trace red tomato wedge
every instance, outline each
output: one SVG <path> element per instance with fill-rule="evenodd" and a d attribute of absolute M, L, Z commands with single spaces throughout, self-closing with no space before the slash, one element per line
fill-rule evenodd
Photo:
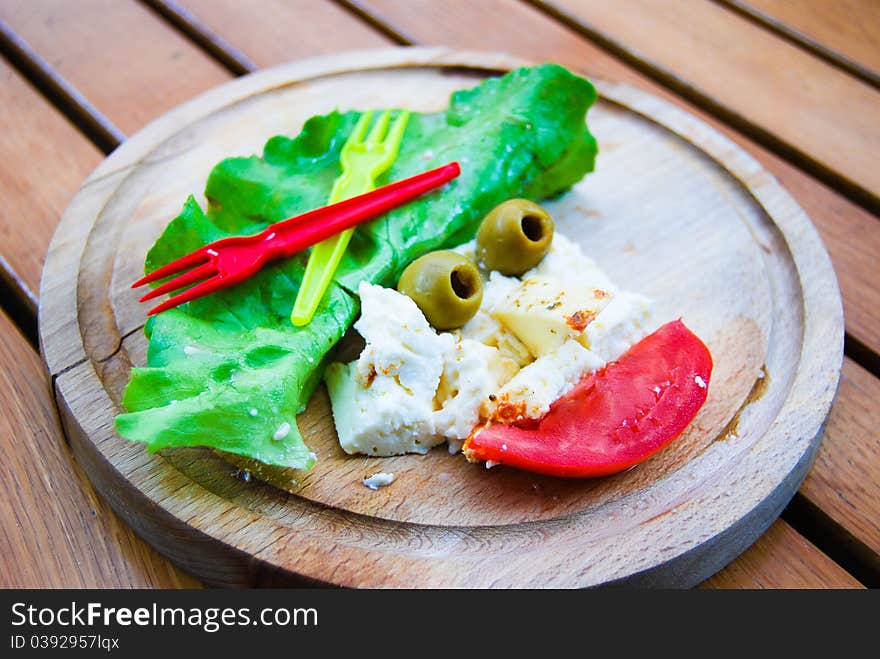
<path fill-rule="evenodd" d="M 633 346 L 615 362 L 583 378 L 574 389 L 554 403 L 547 414 L 535 425 L 528 427 L 494 424 L 479 428 L 465 441 L 464 452 L 470 461 L 486 460 L 529 471 L 561 477 L 596 477 L 620 472 L 650 457 L 675 439 L 691 421 L 706 400 L 713 363 L 709 350 L 679 319 L 668 323 Z"/>

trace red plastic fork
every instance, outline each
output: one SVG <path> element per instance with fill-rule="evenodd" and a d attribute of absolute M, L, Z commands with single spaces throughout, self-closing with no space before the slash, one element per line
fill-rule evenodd
<path fill-rule="evenodd" d="M 276 259 L 289 257 L 344 230 L 376 217 L 446 183 L 460 174 L 460 166 L 456 161 L 446 165 L 376 189 L 370 192 L 272 224 L 258 234 L 247 236 L 237 236 L 218 240 L 155 270 L 132 284 L 132 289 L 178 273 L 190 268 L 194 268 L 159 286 L 140 298 L 141 303 L 187 286 L 197 284 L 161 303 L 149 311 L 149 316 L 241 282 L 253 275 L 265 264 Z"/>

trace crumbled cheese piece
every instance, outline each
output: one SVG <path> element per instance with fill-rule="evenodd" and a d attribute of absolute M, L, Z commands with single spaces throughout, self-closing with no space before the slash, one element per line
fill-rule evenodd
<path fill-rule="evenodd" d="M 605 365 L 605 361 L 573 340 L 568 340 L 557 350 L 539 358 L 524 368 L 511 380 L 499 390 L 491 404 L 489 417 L 493 420 L 502 423 L 511 423 L 525 419 L 540 419 L 548 412 L 551 404 L 570 391 L 584 375 Z"/>
<path fill-rule="evenodd" d="M 393 483 L 395 479 L 395 475 L 392 473 L 379 472 L 367 478 L 362 481 L 363 485 L 375 491 L 382 487 L 385 487 Z"/>
<path fill-rule="evenodd" d="M 382 379 L 390 378 L 397 387 L 402 389 L 414 399 L 432 401 L 443 369 L 443 359 L 455 343 L 455 337 L 448 333 L 438 334 L 430 325 L 413 300 L 395 290 L 363 282 L 358 286 L 362 309 L 361 317 L 355 324 L 355 328 L 366 341 L 366 346 L 357 362 L 358 376 L 368 385 Z"/>
<path fill-rule="evenodd" d="M 619 291 L 608 304 L 587 327 L 585 333 L 579 340 L 587 347 L 606 361 L 616 360 L 633 345 L 642 339 L 654 329 L 652 325 L 652 301 L 644 296 L 626 291 Z"/>
<path fill-rule="evenodd" d="M 488 398 L 507 378 L 497 349 L 470 339 L 463 339 L 457 343 L 445 365 L 435 399 L 435 405 L 441 407 L 434 415 L 436 432 L 445 437 L 454 440 L 464 440 L 479 422 L 480 407 Z"/>
<path fill-rule="evenodd" d="M 356 362 L 330 364 L 325 377 L 333 408 L 333 416 L 341 446 L 345 452 L 384 456 L 426 452 L 446 440 L 450 453 L 456 453 L 477 424 L 490 419 L 507 423 L 525 418 L 540 418 L 585 375 L 617 357 L 650 332 L 651 302 L 645 297 L 618 290 L 579 246 L 556 232 L 549 254 L 521 279 L 487 271 L 477 262 L 475 240 L 452 249 L 481 266 L 484 278 L 481 308 L 461 329 L 437 334 L 412 300 L 394 290 L 364 283 L 359 287 L 362 314 L 355 327 L 367 344 Z"/>
<path fill-rule="evenodd" d="M 279 441 L 285 438 L 290 433 L 291 427 L 290 423 L 284 422 L 277 428 L 272 437 L 273 440 Z"/>
<path fill-rule="evenodd" d="M 694 382 L 701 388 L 706 389 L 707 385 L 705 381 L 700 375 L 696 375 L 694 379 Z"/>
<path fill-rule="evenodd" d="M 491 346 L 497 347 L 501 333 L 509 333 L 492 314 L 496 311 L 499 304 L 520 286 L 520 282 L 517 278 L 504 276 L 493 270 L 485 280 L 483 286 L 483 293 L 479 310 L 457 333 L 463 338 L 469 338 Z"/>
<path fill-rule="evenodd" d="M 445 439 L 437 434 L 434 425 L 434 399 L 448 354 L 456 343 L 455 337 L 450 333 L 437 334 L 411 299 L 393 290 L 363 282 L 359 288 L 362 314 L 355 327 L 367 343 L 358 360 L 349 364 L 331 363 L 325 377 L 332 404 L 334 423 L 344 452 L 383 456 L 398 455 L 406 453 L 425 453 Z"/>
<path fill-rule="evenodd" d="M 494 271 L 489 274 L 483 288 L 483 295 L 480 308 L 473 318 L 464 325 L 457 333 L 462 339 L 471 339 L 497 348 L 501 367 L 505 370 L 502 384 L 511 378 L 524 366 L 535 359 L 529 350 L 513 333 L 506 328 L 492 315 L 500 303 L 520 286 L 518 278 L 504 276 Z"/>
<path fill-rule="evenodd" d="M 478 266 L 478 261 L 476 255 L 476 239 L 470 241 L 451 248 L 450 251 L 452 251 L 463 256 Z"/>
<path fill-rule="evenodd" d="M 540 275 L 534 275 L 523 280 L 518 288 L 497 305 L 493 315 L 524 344 L 535 357 L 549 354 L 558 349 L 567 339 L 579 337 L 600 312 L 609 304 L 611 294 L 606 290 L 573 282 L 564 283 L 560 280 Z"/>
<path fill-rule="evenodd" d="M 561 282 L 566 286 L 571 286 L 600 289 L 615 294 L 618 289 L 598 266 L 595 261 L 585 255 L 579 245 L 555 231 L 549 251 L 537 266 L 523 275 L 523 280 L 535 276 L 541 276 L 551 278 Z"/>

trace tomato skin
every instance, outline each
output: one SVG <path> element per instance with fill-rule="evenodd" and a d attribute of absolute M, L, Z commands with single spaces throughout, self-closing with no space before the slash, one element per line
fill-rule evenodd
<path fill-rule="evenodd" d="M 713 364 L 709 349 L 679 319 L 668 323 L 633 346 L 615 362 L 583 378 L 572 391 L 558 400 L 538 423 L 528 428 L 495 423 L 478 429 L 466 440 L 463 450 L 470 461 L 487 460 L 538 473 L 564 477 L 596 477 L 620 472 L 652 456 L 680 435 L 706 401 Z"/>

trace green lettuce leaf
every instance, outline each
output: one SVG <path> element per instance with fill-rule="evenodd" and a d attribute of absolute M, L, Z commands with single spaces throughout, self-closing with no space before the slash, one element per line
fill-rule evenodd
<path fill-rule="evenodd" d="M 209 446 L 271 465 L 303 469 L 311 467 L 315 459 L 302 440 L 295 423 L 321 379 L 327 355 L 358 316 L 357 287 L 362 280 L 393 286 L 406 264 L 428 251 L 457 244 L 472 238 L 482 217 L 497 204 L 514 196 L 538 200 L 564 191 L 593 169 L 598 146 L 584 124 L 586 112 L 597 96 L 591 84 L 560 66 L 549 64 L 518 70 L 454 94 L 445 113 L 411 115 L 397 160 L 379 184 L 407 177 L 454 160 L 461 162 L 462 174 L 446 186 L 357 229 L 330 290 L 310 325 L 298 329 L 288 319 L 304 269 L 306 253 L 265 268 L 247 282 L 152 317 L 145 329 L 150 342 L 147 368 L 134 368 L 122 402 L 127 412 L 116 417 L 116 428 L 123 437 L 145 443 L 150 451 L 177 446 Z M 273 222 L 324 205 L 340 169 L 339 154 L 360 113 L 333 113 L 309 119 L 297 137 L 275 136 L 266 143 L 262 157 L 226 158 L 211 171 L 206 186 L 207 212 L 191 198 L 147 254 L 146 273 L 209 242 L 232 235 L 255 233 Z"/>

